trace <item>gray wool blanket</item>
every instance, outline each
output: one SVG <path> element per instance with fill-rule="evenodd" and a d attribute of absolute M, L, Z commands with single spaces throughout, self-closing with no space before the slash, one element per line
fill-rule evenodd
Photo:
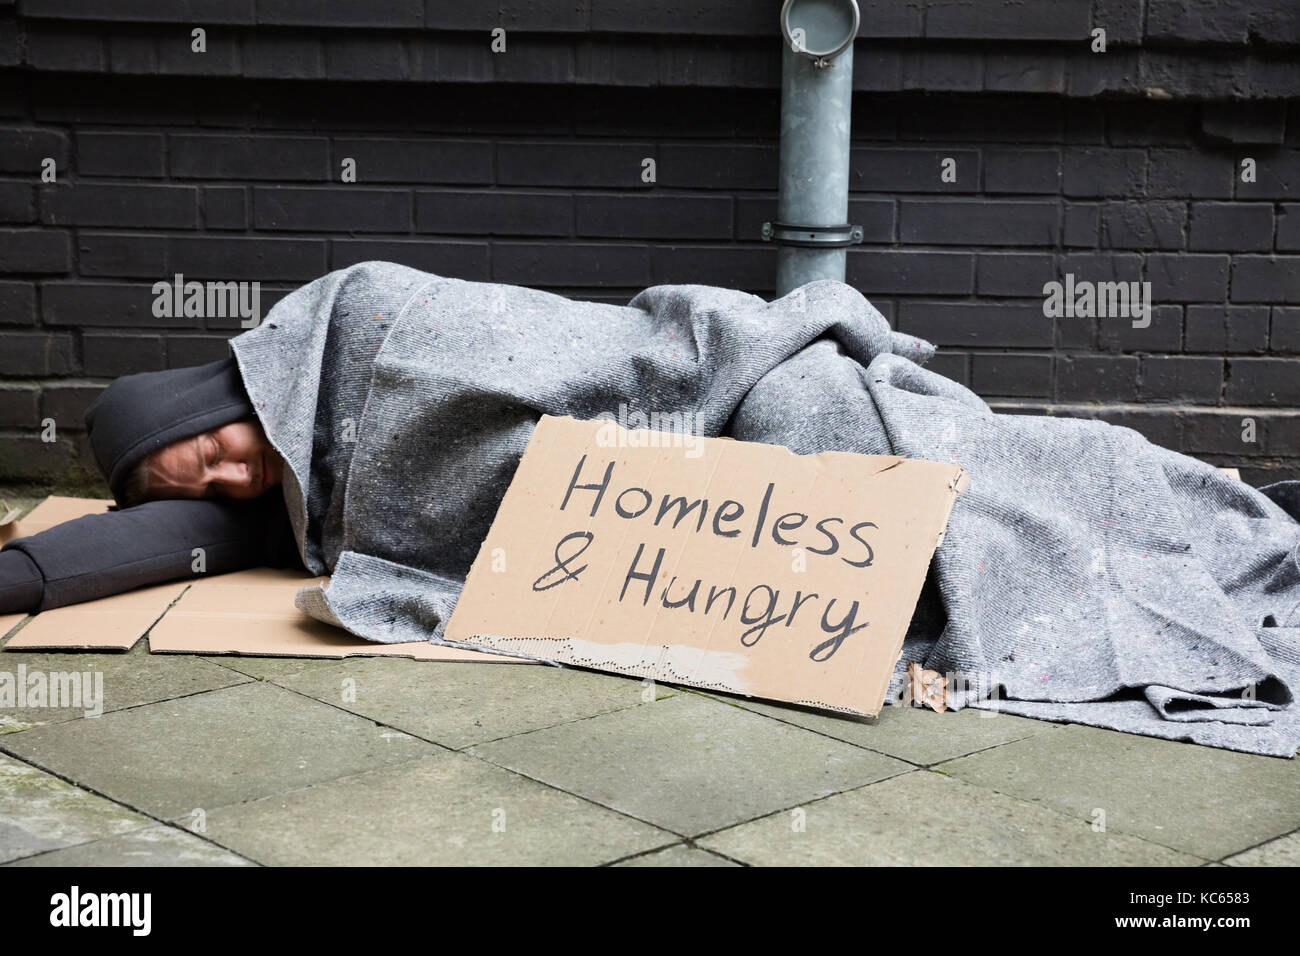
<path fill-rule="evenodd" d="M 773 302 L 735 290 L 692 285 L 651 287 L 623 306 L 580 302 L 526 288 L 453 279 L 373 261 L 334 272 L 292 293 L 231 345 L 266 434 L 287 461 L 283 489 L 304 562 L 330 582 L 298 592 L 297 605 L 311 615 L 375 642 L 439 641 L 468 571 L 540 414 L 593 418 L 630 409 L 694 415 L 702 433 L 785 445 L 802 454 L 830 450 L 920 457 L 958 463 L 972 475 L 934 560 L 895 675 L 895 691 L 910 660 L 949 676 L 950 703 L 1289 758 L 1300 741 L 1300 496 L 1300 481 L 1255 490 L 1203 463 L 1152 445 L 1134 431 L 1094 421 L 996 414 L 967 388 L 923 368 L 934 347 L 899 333 L 852 286 L 820 280 Z"/>

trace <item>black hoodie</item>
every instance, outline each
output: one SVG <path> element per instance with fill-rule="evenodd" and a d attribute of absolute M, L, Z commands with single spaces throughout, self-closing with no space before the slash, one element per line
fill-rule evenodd
<path fill-rule="evenodd" d="M 10 541 L 0 551 L 0 613 L 43 610 L 102 597 L 145 585 L 194 576 L 195 548 L 204 549 L 204 574 L 214 574 L 262 565 L 302 567 L 279 487 L 254 500 L 212 499 L 166 499 L 76 519 L 39 534 Z M 91 450 L 120 508 L 125 483 L 132 468 L 149 453 L 170 443 L 254 415 L 233 357 L 199 366 L 129 375 L 115 381 L 86 409 L 85 420 Z"/>

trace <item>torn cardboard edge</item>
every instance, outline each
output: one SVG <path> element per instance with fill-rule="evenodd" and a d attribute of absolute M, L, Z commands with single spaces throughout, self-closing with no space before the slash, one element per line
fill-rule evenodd
<path fill-rule="evenodd" d="M 309 617 L 293 604 L 298 589 L 326 580 L 300 570 L 260 568 L 150 586 L 87 602 L 44 611 L 33 616 L 18 614 L 0 616 L 0 637 L 27 621 L 4 645 L 4 651 L 128 651 L 147 633 L 151 653 L 300 657 L 335 659 L 365 656 L 402 657 L 425 661 L 497 663 L 533 663 L 516 657 L 421 642 L 390 644 L 369 641 Z M 108 510 L 110 499 L 48 497 L 19 521 L 0 526 L 0 542 L 35 534 L 68 520 Z"/>
<path fill-rule="evenodd" d="M 471 570 L 444 638 L 458 646 L 491 647 L 537 659 L 866 716 L 879 714 L 919 593 L 957 497 L 970 477 L 958 464 L 834 451 L 802 456 L 782 446 L 692 436 L 691 455 L 648 428 L 629 432 L 607 421 L 544 416 L 534 432 Z M 755 594 L 769 606 L 748 620 Z"/>

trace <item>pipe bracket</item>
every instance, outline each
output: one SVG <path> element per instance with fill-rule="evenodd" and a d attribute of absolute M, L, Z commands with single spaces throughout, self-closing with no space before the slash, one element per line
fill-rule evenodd
<path fill-rule="evenodd" d="M 864 238 L 864 231 L 861 225 L 840 224 L 836 225 L 815 225 L 786 223 L 778 221 L 763 222 L 761 239 L 782 245 L 812 248 L 836 248 L 862 243 Z"/>

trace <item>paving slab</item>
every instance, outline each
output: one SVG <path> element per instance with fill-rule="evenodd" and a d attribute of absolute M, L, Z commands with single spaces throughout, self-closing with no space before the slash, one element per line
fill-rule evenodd
<path fill-rule="evenodd" d="M 332 778 L 413 759 L 438 750 L 433 745 L 270 684 L 253 682 L 109 714 L 97 719 L 65 722 L 0 737 L 0 747 L 123 803 L 164 819 L 298 788 Z"/>
<path fill-rule="evenodd" d="M 153 824 L 152 820 L 94 794 L 89 793 L 37 768 L 0 754 L 0 862 L 10 861 L 46 851 L 55 850 L 140 829 Z"/>
<path fill-rule="evenodd" d="M 126 834 L 22 859 L 6 865 L 16 867 L 128 867 L 221 866 L 253 866 L 251 862 L 175 827 L 157 825 L 137 830 Z"/>
<path fill-rule="evenodd" d="M 1300 832 L 1294 832 L 1225 859 L 1223 863 L 1230 866 L 1300 866 Z"/>
<path fill-rule="evenodd" d="M 595 865 L 663 845 L 673 839 L 670 834 L 461 753 L 444 753 L 217 810 L 207 815 L 207 837 L 245 856 L 267 865 Z"/>
<path fill-rule="evenodd" d="M 841 715 L 799 706 L 710 693 L 718 699 L 820 733 L 924 766 L 1059 728 L 1059 724 L 969 708 L 941 713 L 926 708 L 906 706 L 885 706 L 876 718 Z"/>
<path fill-rule="evenodd" d="M 635 678 L 547 666 L 485 665 L 467 662 L 420 662 L 398 659 L 361 658 L 339 662 L 329 668 L 315 668 L 274 680 L 283 686 L 454 749 L 642 704 L 645 697 L 670 696 L 675 692 L 661 686 L 651 689 Z"/>
<path fill-rule="evenodd" d="M 909 770 L 909 764 L 695 694 L 680 694 L 672 698 L 481 745 L 470 751 L 488 760 L 687 837 Z"/>
<path fill-rule="evenodd" d="M 879 865 L 957 866 L 1060 865 L 1110 866 L 1131 865 L 1199 865 L 1205 861 L 1126 834 L 1094 831 L 1090 825 L 1059 812 L 1025 802 L 930 771 L 919 770 L 797 808 L 719 832 L 700 839 L 701 846 L 756 865 L 854 866 Z"/>
<path fill-rule="evenodd" d="M 740 867 L 738 863 L 702 849 L 681 844 L 677 845 L 622 861 L 614 865 L 621 867 Z"/>
<path fill-rule="evenodd" d="M 121 653 L 47 653 L 12 651 L 0 652 L 0 680 L 24 678 L 29 691 L 39 683 L 48 688 L 46 699 L 53 704 L 55 688 L 62 694 L 69 689 L 77 690 L 77 706 L 0 708 L 0 734 L 87 716 L 88 691 L 102 686 L 102 700 L 88 709 L 109 712 L 247 682 L 248 677 L 192 657 L 167 657 L 149 654 L 143 641 L 130 651 Z"/>
<path fill-rule="evenodd" d="M 1015 741 L 985 752 L 939 764 L 938 769 L 977 785 L 1056 808 L 1090 822 L 1104 812 L 1106 828 L 1136 835 L 1214 861 L 1300 827 L 1300 766 L 1298 762 L 1070 724 L 1054 732 Z"/>
<path fill-rule="evenodd" d="M 206 662 L 247 676 L 255 680 L 272 681 L 280 678 L 293 676 L 311 669 L 334 666 L 339 663 L 338 659 L 282 657 L 259 657 L 236 655 L 210 655 L 199 658 Z"/>

